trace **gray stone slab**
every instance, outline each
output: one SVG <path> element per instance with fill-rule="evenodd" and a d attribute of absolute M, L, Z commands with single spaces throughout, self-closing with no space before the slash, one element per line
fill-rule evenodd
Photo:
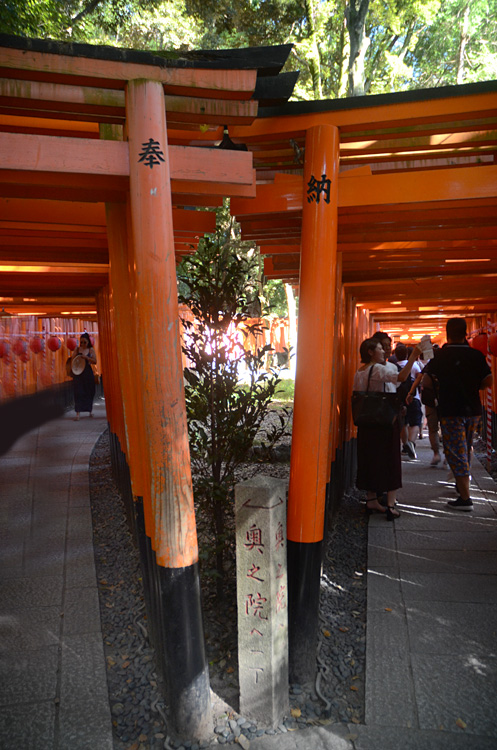
<path fill-rule="evenodd" d="M 379 566 L 374 568 L 368 568 L 367 588 L 368 613 L 376 611 L 384 611 L 386 607 L 397 607 L 402 603 L 400 582 L 398 574 L 395 568 L 384 568 Z"/>
<path fill-rule="evenodd" d="M 381 523 L 376 523 L 373 516 L 368 523 L 368 543 L 385 549 L 396 550 L 396 536 L 391 524 L 388 524 L 381 519 Z"/>
<path fill-rule="evenodd" d="M 55 646 L 59 643 L 60 621 L 60 607 L 38 607 L 28 609 L 12 610 L 7 614 L 0 616 L 0 651 L 11 652 L 22 652 L 41 648 L 47 646 Z"/>
<path fill-rule="evenodd" d="M 250 750 L 353 750 L 353 744 L 347 737 L 350 733 L 348 727 L 343 724 L 332 724 L 328 726 L 318 727 L 269 736 L 265 735 L 250 740 Z"/>
<path fill-rule="evenodd" d="M 407 729 L 396 727 L 360 725 L 350 727 L 350 733 L 354 738 L 354 750 L 489 750 L 495 750 L 495 739 L 468 735 L 462 730 L 459 730 L 458 734 L 441 731 L 423 731 Z"/>
<path fill-rule="evenodd" d="M 60 606 L 62 602 L 62 587 L 63 581 L 62 577 L 52 576 L 48 576 L 35 579 L 25 577 L 0 581 L 0 611 L 5 612 L 18 609 L 41 606 Z"/>
<path fill-rule="evenodd" d="M 69 708 L 74 704 L 83 701 L 108 704 L 108 696 L 104 655 L 102 638 L 100 633 L 92 633 L 82 635 L 66 636 L 62 639 L 60 690 L 61 705 L 63 704 Z"/>
<path fill-rule="evenodd" d="M 440 573 L 434 574 L 427 573 L 407 572 L 401 579 L 402 592 L 406 602 L 421 601 L 437 601 L 441 602 L 448 601 L 485 602 L 497 600 L 497 576 L 493 575 L 455 574 Z"/>
<path fill-rule="evenodd" d="M 66 588 L 88 587 L 92 587 L 96 586 L 96 574 L 93 556 L 88 553 L 83 554 L 85 555 L 75 556 L 66 565 Z"/>
<path fill-rule="evenodd" d="M 402 604 L 391 610 L 386 609 L 379 611 L 372 611 L 368 613 L 367 626 L 367 654 L 371 657 L 370 668 L 374 668 L 377 661 L 382 660 L 386 652 L 398 658 L 409 651 L 409 636 L 405 611 Z"/>
<path fill-rule="evenodd" d="M 410 655 L 408 650 L 387 649 L 382 652 L 371 652 L 368 648 L 366 656 L 365 720 L 367 724 L 413 728 L 417 727 L 417 710 L 410 666 Z"/>
<path fill-rule="evenodd" d="M 55 703 L 51 701 L 31 703 L 27 706 L 11 706 L 7 708 L 0 708 L 0 747 L 6 750 L 49 750 L 55 746 L 54 726 L 55 720 Z M 29 712 L 29 721 L 26 717 Z"/>
<path fill-rule="evenodd" d="M 66 589 L 64 607 L 64 636 L 91 633 L 101 633 L 101 626 L 98 593 L 97 588 L 86 588 L 76 587 Z"/>
<path fill-rule="evenodd" d="M 429 530 L 423 531 L 409 531 L 399 528 L 396 532 L 397 542 L 400 550 L 427 549 L 440 550 L 440 549 L 463 550 L 473 549 L 497 551 L 497 531 L 468 529 L 443 532 L 437 532 Z"/>
<path fill-rule="evenodd" d="M 2 539 L 0 541 L 0 579 L 11 578 L 13 574 L 22 577 L 23 571 L 23 560 L 24 546 L 23 542 L 15 539 L 6 540 Z"/>
<path fill-rule="evenodd" d="M 409 632 L 410 646 L 413 653 L 434 654 L 472 654 L 497 657 L 497 604 L 466 602 L 438 602 L 428 601 L 409 605 L 406 609 L 407 621 Z"/>
<path fill-rule="evenodd" d="M 396 568 L 398 561 L 397 552 L 395 549 L 383 546 L 369 541 L 367 554 L 368 566 L 372 569 L 379 567 L 385 568 L 389 567 L 392 568 Z"/>
<path fill-rule="evenodd" d="M 113 745 L 111 715 L 108 704 L 101 701 L 79 699 L 68 704 L 65 700 L 61 700 L 59 716 L 58 750 L 112 750 Z"/>
<path fill-rule="evenodd" d="M 0 706 L 11 705 L 55 699 L 57 681 L 58 647 L 51 646 L 41 649 L 18 652 L 1 652 L 0 657 Z"/>
<path fill-rule="evenodd" d="M 466 724 L 464 731 L 466 735 L 472 734 L 493 737 L 497 747 L 497 658 L 472 655 L 445 655 L 444 656 L 412 654 L 412 664 L 420 728 L 433 730 L 442 728 L 457 734 L 461 731 L 456 723 L 460 719 Z"/>
<path fill-rule="evenodd" d="M 80 543 L 86 543 L 93 546 L 93 539 L 91 513 L 90 508 L 86 507 L 75 506 L 70 508 L 69 512 L 68 531 L 68 540 L 71 544 L 75 542 Z"/>
<path fill-rule="evenodd" d="M 497 576 L 497 550 L 481 550 L 477 549 L 467 550 L 411 550 L 403 548 L 398 554 L 401 573 L 416 570 L 421 573 L 466 573 L 486 575 L 492 574 Z"/>
<path fill-rule="evenodd" d="M 75 485 L 71 483 L 69 494 L 69 502 L 68 500 L 69 507 L 90 507 L 90 497 L 88 485 L 78 484 Z"/>
<path fill-rule="evenodd" d="M 437 532 L 450 531 L 476 531 L 493 530 L 495 526 L 495 516 L 491 508 L 485 503 L 482 510 L 478 511 L 478 503 L 474 503 L 474 510 L 468 513 L 446 509 L 435 513 L 407 511 L 400 506 L 402 514 L 397 526 L 401 526 L 403 531 L 408 531 L 412 530 Z M 455 499 L 455 494 L 445 500 L 441 507 L 444 508 L 447 500 Z"/>

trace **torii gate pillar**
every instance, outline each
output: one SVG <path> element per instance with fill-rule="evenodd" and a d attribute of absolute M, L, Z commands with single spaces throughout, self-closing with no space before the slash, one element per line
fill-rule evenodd
<path fill-rule="evenodd" d="M 144 417 L 151 509 L 152 545 L 155 555 L 163 605 L 162 622 L 164 633 L 164 671 L 173 728 L 180 737 L 207 738 L 212 731 L 208 669 L 205 656 L 200 600 L 197 544 L 179 333 L 179 322 L 169 163 L 163 85 L 158 81 L 132 80 L 127 85 L 126 107 L 130 168 L 130 207 L 134 255 L 133 284 L 138 332 L 137 388 L 140 392 Z"/>
<path fill-rule="evenodd" d="M 288 510 L 289 648 L 290 681 L 299 683 L 311 680 L 315 673 L 320 579 L 325 510 L 325 497 L 330 468 L 328 457 L 331 403 L 333 340 L 335 307 L 339 142 L 338 129 L 330 124 L 310 128 L 306 134 L 300 280 L 298 344 Z"/>

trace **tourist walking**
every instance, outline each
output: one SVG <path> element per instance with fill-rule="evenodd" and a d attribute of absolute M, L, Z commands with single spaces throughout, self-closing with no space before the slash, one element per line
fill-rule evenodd
<path fill-rule="evenodd" d="M 480 424 L 482 409 L 479 391 L 492 386 L 492 375 L 484 355 L 479 351 L 470 347 L 466 338 L 466 321 L 462 318 L 452 318 L 447 321 L 446 328 L 447 342 L 428 363 L 423 371 L 428 386 L 433 386 L 432 375 L 438 380 L 438 405 L 444 452 L 450 468 L 454 476 L 459 495 L 456 500 L 448 501 L 448 507 L 455 510 L 472 511 L 473 505 L 470 495 L 470 465 L 473 436 Z"/>
<path fill-rule="evenodd" d="M 397 490 L 402 487 L 400 444 L 400 432 L 398 418 L 388 427 L 359 426 L 357 438 L 357 455 L 358 467 L 356 484 L 358 488 L 367 492 L 367 512 L 385 513 L 387 521 L 392 521 L 400 516 L 400 512 L 395 508 Z M 376 338 L 369 338 L 362 342 L 360 349 L 361 364 L 354 376 L 353 391 L 382 391 L 395 393 L 398 384 L 407 378 L 414 362 L 420 353 L 419 347 L 415 347 L 405 366 L 399 371 L 396 365 L 385 361 L 385 351 L 380 341 Z M 383 493 L 387 493 L 387 507 L 383 506 L 380 501 Z"/>
<path fill-rule="evenodd" d="M 91 365 L 96 365 L 97 359 L 96 354 L 91 342 L 89 335 L 85 332 L 80 337 L 80 341 L 79 345 L 75 350 L 71 360 L 74 394 L 74 402 L 76 414 L 74 421 L 79 421 L 81 412 L 89 412 L 89 417 L 93 417 L 93 402 L 95 394 L 95 375 Z"/>

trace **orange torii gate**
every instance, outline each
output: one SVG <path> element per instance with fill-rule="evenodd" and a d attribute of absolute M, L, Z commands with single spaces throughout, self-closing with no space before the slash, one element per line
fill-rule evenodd
<path fill-rule="evenodd" d="M 183 735 L 201 736 L 209 723 L 208 688 L 199 605 L 195 531 L 183 401 L 174 269 L 176 258 L 212 226 L 212 219 L 190 209 L 218 205 L 224 196 L 231 196 L 232 213 L 241 221 L 243 237 L 255 241 L 265 256 L 265 275 L 300 283 L 299 341 L 288 521 L 292 677 L 303 682 L 313 671 L 321 554 L 326 512 L 352 478 L 354 434 L 349 407 L 350 386 L 360 340 L 378 325 L 436 332 L 445 317 L 462 313 L 477 327 L 497 312 L 497 166 L 497 82 L 338 101 L 285 103 L 295 82 L 294 74 L 279 74 L 290 47 L 185 54 L 170 61 L 144 53 L 0 37 L 0 232 L 3 240 L 0 290 L 16 307 L 93 309 L 97 297 L 111 430 L 129 465 L 143 561 L 149 576 L 148 606 L 162 618 L 166 639 L 155 633 L 166 675 L 177 729 Z M 232 139 L 247 146 L 248 151 L 217 150 L 226 124 Z"/>
<path fill-rule="evenodd" d="M 350 386 L 360 341 L 376 322 L 391 329 L 396 318 L 416 321 L 417 336 L 427 332 L 439 336 L 441 322 L 454 314 L 471 315 L 475 323 L 481 322 L 476 310 L 488 316 L 497 312 L 497 86 L 497 82 L 339 101 L 290 103 L 268 110 L 251 125 L 233 128 L 233 137 L 249 146 L 260 178 L 255 199 L 233 199 L 230 207 L 242 226 L 242 238 L 256 242 L 264 256 L 265 276 L 300 283 L 299 330 L 288 518 L 290 601 L 290 678 L 301 681 L 312 678 L 319 598 L 319 573 L 326 507 L 326 487 L 331 501 L 351 477 L 351 442 L 355 434 L 349 419 Z M 361 317 L 360 309 L 369 311 L 370 321 Z M 326 143 L 326 150 L 316 149 L 316 141 Z"/>
<path fill-rule="evenodd" d="M 145 53 L 2 36 L 0 42 L 0 293 L 12 312 L 66 310 L 76 305 L 80 312 L 97 308 L 108 416 L 117 451 L 123 450 L 130 470 L 136 528 L 138 532 L 152 632 L 167 690 L 173 730 L 183 737 L 206 737 L 212 729 L 208 672 L 204 648 L 198 574 L 198 556 L 186 420 L 176 284 L 176 261 L 184 252 L 193 252 L 200 236 L 215 229 L 215 215 L 194 208 L 220 206 L 224 196 L 248 196 L 256 194 L 252 155 L 242 150 L 217 149 L 227 126 L 252 122 L 266 98 L 273 100 L 276 80 L 291 46 L 252 50 L 175 54 L 169 59 Z M 282 76 L 289 95 L 295 78 Z"/>

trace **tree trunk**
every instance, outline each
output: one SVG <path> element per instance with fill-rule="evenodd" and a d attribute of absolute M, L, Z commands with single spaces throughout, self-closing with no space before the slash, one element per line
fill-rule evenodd
<path fill-rule="evenodd" d="M 468 35 L 469 15 L 470 6 L 468 2 L 463 11 L 463 19 L 461 31 L 458 58 L 457 76 L 456 81 L 458 85 L 464 83 L 465 73 L 465 66 L 464 62 L 465 56 L 465 50 L 469 39 Z"/>
<path fill-rule="evenodd" d="M 308 38 L 311 43 L 310 53 L 307 58 L 312 79 L 314 97 L 317 99 L 322 99 L 321 63 L 318 44 L 318 35 L 315 23 L 315 15 L 314 0 L 305 0 L 305 5 L 307 18 Z"/>
<path fill-rule="evenodd" d="M 357 96 L 364 95 L 365 91 L 365 55 L 370 42 L 365 30 L 366 17 L 369 9 L 369 0 L 349 0 L 348 4 L 346 8 L 345 15 L 350 42 L 350 52 L 348 66 L 348 96 Z"/>

